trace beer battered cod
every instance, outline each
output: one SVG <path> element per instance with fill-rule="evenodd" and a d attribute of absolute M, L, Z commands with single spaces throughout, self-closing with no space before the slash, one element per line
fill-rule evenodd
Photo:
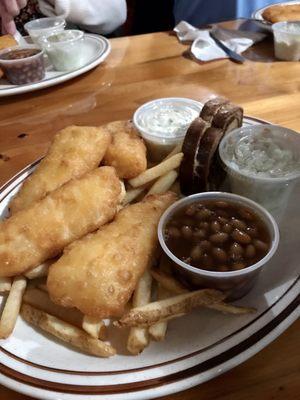
<path fill-rule="evenodd" d="M 147 166 L 146 149 L 144 142 L 130 121 L 115 121 L 103 126 L 112 136 L 112 141 L 108 148 L 104 158 L 104 164 L 115 167 L 120 178 L 129 179 L 136 177 L 141 173 L 146 170 Z"/>
<path fill-rule="evenodd" d="M 111 141 L 111 136 L 109 132 L 99 127 L 75 126 L 69 126 L 56 134 L 52 143 L 45 157 L 39 164 L 33 174 L 26 179 L 20 190 L 12 200 L 10 204 L 10 209 L 12 214 L 31 205 L 38 200 L 42 199 L 48 194 L 73 178 L 78 178 L 98 167 Z"/>
<path fill-rule="evenodd" d="M 0 223 L 0 277 L 7 277 L 21 274 L 45 261 L 61 253 L 65 246 L 89 233 L 94 231 L 114 217 L 121 198 L 121 183 L 113 167 L 102 167 L 88 173 L 84 177 L 70 181 L 60 188 L 52 192 L 43 199 L 29 207 L 18 212 Z"/>
<path fill-rule="evenodd" d="M 274 23 L 282 21 L 299 21 L 300 19 L 300 4 L 282 4 L 278 5 L 274 5 L 269 7 L 263 11 L 262 15 L 264 19 L 272 23 Z"/>
<path fill-rule="evenodd" d="M 76 307 L 86 315 L 102 318 L 121 315 L 134 290 L 139 279 L 150 263 L 157 247 L 157 225 L 164 210 L 176 200 L 176 195 L 170 191 L 164 194 L 148 196 L 141 202 L 128 206 L 119 212 L 113 222 L 103 227 L 96 232 L 74 243 L 65 250 L 63 256 L 54 264 L 50 266 L 47 283 L 49 294 L 52 300 L 56 303 L 66 307 Z"/>
<path fill-rule="evenodd" d="M 0 51 L 10 47 L 13 47 L 18 45 L 18 43 L 14 38 L 14 37 L 8 34 L 6 35 L 4 35 L 0 36 Z M 4 74 L 0 67 L 0 77 L 1 79 Z"/>

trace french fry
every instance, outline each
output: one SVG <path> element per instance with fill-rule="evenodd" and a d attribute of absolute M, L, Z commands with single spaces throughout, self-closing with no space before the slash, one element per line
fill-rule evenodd
<path fill-rule="evenodd" d="M 133 297 L 133 307 L 143 306 L 149 303 L 151 299 L 151 291 L 152 279 L 151 275 L 147 269 L 140 279 L 135 290 Z M 148 328 L 134 327 L 130 329 L 128 340 L 127 343 L 127 347 L 128 351 L 132 354 L 140 354 L 149 343 Z"/>
<path fill-rule="evenodd" d="M 160 270 L 156 269 L 152 269 L 151 272 L 152 277 L 159 283 L 167 290 L 177 295 L 186 293 L 190 292 L 183 285 L 172 276 Z"/>
<path fill-rule="evenodd" d="M 168 322 L 166 321 L 162 321 L 150 326 L 149 330 L 149 334 L 152 339 L 156 341 L 160 341 L 164 340 L 166 334 Z M 164 288 L 161 284 L 158 284 L 157 295 L 158 300 L 169 298 L 172 296 L 172 293 Z"/>
<path fill-rule="evenodd" d="M 255 313 L 257 309 L 250 307 L 237 306 L 222 302 L 221 302 L 217 304 L 208 305 L 207 308 L 208 308 L 225 313 L 226 314 L 242 315 L 243 314 Z"/>
<path fill-rule="evenodd" d="M 120 179 L 121 189 L 121 190 L 119 202 L 122 203 L 126 195 L 126 190 L 124 182 L 121 180 Z"/>
<path fill-rule="evenodd" d="M 168 323 L 167 321 L 162 321 L 150 326 L 149 330 L 149 334 L 152 339 L 156 341 L 163 341 L 166 335 Z M 170 263 L 166 255 L 162 255 L 160 259 L 159 267 L 158 271 L 160 271 L 165 274 L 170 274 L 171 268 Z M 173 293 L 166 289 L 160 284 L 162 283 L 157 282 L 157 300 L 162 300 L 173 296 Z"/>
<path fill-rule="evenodd" d="M 151 270 L 151 273 L 154 279 L 158 282 L 167 290 L 175 294 L 183 294 L 189 292 L 182 284 L 173 277 L 161 271 L 157 270 Z M 237 306 L 222 302 L 218 302 L 220 303 L 215 303 L 206 305 L 205 307 L 208 308 L 225 313 L 238 315 L 256 312 L 256 308 Z"/>
<path fill-rule="evenodd" d="M 97 339 L 105 340 L 106 336 L 106 327 L 104 322 L 103 321 L 93 317 L 85 315 L 83 318 L 82 327 L 82 329 L 86 332 L 92 337 L 96 338 Z"/>
<path fill-rule="evenodd" d="M 183 315 L 198 307 L 220 302 L 224 300 L 225 296 L 222 292 L 212 289 L 203 289 L 184 294 L 150 303 L 144 306 L 134 308 L 122 317 L 119 321 L 115 321 L 114 325 L 120 327 L 147 327 L 158 322 L 169 320 Z"/>
<path fill-rule="evenodd" d="M 130 180 L 129 181 L 130 185 L 135 188 L 135 187 L 139 187 L 158 178 L 163 175 L 174 169 L 178 168 L 181 162 L 183 157 L 183 153 L 179 153 L 165 160 L 153 167 L 145 171 L 138 176 Z"/>
<path fill-rule="evenodd" d="M 167 173 L 159 178 L 153 185 L 150 189 L 148 193 L 149 194 L 159 194 L 164 193 L 170 189 L 170 188 L 176 180 L 178 176 L 178 173 L 174 170 L 172 170 Z"/>
<path fill-rule="evenodd" d="M 131 189 L 127 191 L 122 203 L 123 207 L 124 206 L 130 203 L 134 200 L 141 194 L 144 192 L 145 188 L 143 187 L 138 187 L 140 188 Z"/>
<path fill-rule="evenodd" d="M 1 277 L 0 280 L 0 293 L 7 292 L 11 289 L 11 278 L 7 277 Z"/>
<path fill-rule="evenodd" d="M 39 265 L 33 269 L 25 273 L 26 278 L 31 279 L 33 279 L 46 276 L 48 275 L 49 266 L 53 263 L 54 263 L 56 259 L 50 259 Z"/>
<path fill-rule="evenodd" d="M 182 195 L 179 182 L 177 181 L 179 180 L 175 181 L 173 185 L 171 186 L 170 191 L 174 192 L 175 193 L 180 197 L 182 196 Z"/>
<path fill-rule="evenodd" d="M 61 319 L 67 322 L 80 328 L 82 327 L 83 315 L 81 312 L 74 308 L 66 308 L 55 304 L 51 300 L 47 292 L 44 291 L 37 288 L 28 288 L 25 292 L 23 298 L 23 302 L 48 313 Z"/>
<path fill-rule="evenodd" d="M 87 353 L 101 357 L 109 357 L 115 355 L 116 353 L 115 349 L 110 345 L 92 337 L 82 330 L 72 325 L 45 312 L 31 306 L 27 304 L 23 304 L 21 310 L 22 317 L 28 322 L 61 340 L 74 346 Z"/>
<path fill-rule="evenodd" d="M 0 338 L 3 339 L 7 338 L 13 331 L 15 326 L 21 305 L 22 301 L 23 294 L 25 290 L 26 286 L 26 278 L 22 276 L 19 276 L 14 278 L 12 285 L 3 310 L 0 322 Z"/>

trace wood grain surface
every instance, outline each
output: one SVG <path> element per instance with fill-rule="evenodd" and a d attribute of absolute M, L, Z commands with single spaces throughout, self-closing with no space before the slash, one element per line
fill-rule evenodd
<path fill-rule="evenodd" d="M 118 119 L 131 118 L 134 111 L 138 106 L 149 100 L 160 97 L 189 97 L 203 102 L 214 95 L 224 95 L 245 108 L 246 114 L 267 120 L 300 131 L 300 63 L 276 61 L 273 55 L 273 44 L 271 38 L 254 46 L 245 53 L 247 60 L 244 65 L 237 65 L 228 60 L 220 60 L 202 64 L 191 60 L 186 53 L 188 46 L 178 43 L 177 38 L 167 33 L 157 33 L 130 37 L 111 39 L 112 53 L 104 64 L 80 77 L 61 85 L 29 94 L 0 99 L 0 186 L 26 165 L 43 155 L 53 135 L 61 128 L 71 124 L 88 125 L 95 125 Z M 282 400 L 295 400 L 300 398 L 300 321 L 297 321 L 280 337 L 265 349 L 248 361 L 223 375 L 202 385 L 163 399 L 206 400 Z M 29 400 L 29 398 L 0 386 L 0 400 Z M 238 26 L 241 22 L 225 23 L 226 27 Z"/>

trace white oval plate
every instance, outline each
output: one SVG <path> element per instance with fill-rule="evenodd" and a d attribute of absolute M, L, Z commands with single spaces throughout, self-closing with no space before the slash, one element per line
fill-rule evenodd
<path fill-rule="evenodd" d="M 26 93 L 53 86 L 72 79 L 94 68 L 104 61 L 110 53 L 111 49 L 109 41 L 103 36 L 91 34 L 85 34 L 84 36 L 87 48 L 90 50 L 90 56 L 88 62 L 80 68 L 69 72 L 56 71 L 52 68 L 46 70 L 46 76 L 42 81 L 34 83 L 16 86 L 11 84 L 4 79 L 0 79 L 0 97 Z"/>
<path fill-rule="evenodd" d="M 264 7 L 257 10 L 252 13 L 252 18 L 255 19 L 264 21 L 264 19 L 262 15 L 264 11 L 265 10 L 271 6 L 274 5 L 283 5 L 296 4 L 300 4 L 300 1 L 298 0 L 294 0 L 292 1 L 288 1 L 280 3 L 273 4 L 269 4 L 269 5 Z M 272 25 L 268 26 L 264 24 L 257 23 L 263 28 L 267 30 L 272 32 Z"/>
<path fill-rule="evenodd" d="M 281 230 L 281 240 L 278 252 L 264 271 L 253 290 L 237 304 L 253 306 L 257 309 L 257 314 L 238 316 L 224 315 L 211 310 L 201 309 L 169 323 L 167 337 L 161 344 L 153 342 L 142 354 L 136 357 L 124 354 L 107 359 L 96 358 L 79 352 L 32 327 L 19 318 L 14 333 L 9 339 L 0 341 L 0 383 L 18 392 L 44 400 L 92 400 L 107 399 L 117 400 L 150 399 L 181 391 L 211 379 L 240 364 L 259 351 L 287 329 L 289 325 L 299 317 L 300 301 L 299 257 L 296 250 L 299 246 L 300 227 L 296 193 L 289 205 Z M 18 190 L 22 182 L 35 168 L 38 161 L 23 170 L 2 187 L 0 194 L 0 216 L 6 216 L 9 200 Z M 117 336 L 111 332 L 109 336 L 113 344 L 120 349 L 126 335 Z M 245 124 L 255 124 L 264 122 L 251 118 L 245 118 Z"/>

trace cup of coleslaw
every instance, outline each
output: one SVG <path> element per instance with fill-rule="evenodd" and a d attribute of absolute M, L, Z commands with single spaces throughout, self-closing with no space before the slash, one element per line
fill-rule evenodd
<path fill-rule="evenodd" d="M 219 148 L 219 154 L 228 175 L 230 188 L 232 192 L 249 198 L 264 206 L 274 217 L 279 222 L 288 203 L 288 200 L 296 184 L 300 177 L 300 134 L 292 130 L 275 125 L 260 124 L 262 125 L 257 125 L 242 127 L 231 132 L 224 137 L 221 142 Z"/>

